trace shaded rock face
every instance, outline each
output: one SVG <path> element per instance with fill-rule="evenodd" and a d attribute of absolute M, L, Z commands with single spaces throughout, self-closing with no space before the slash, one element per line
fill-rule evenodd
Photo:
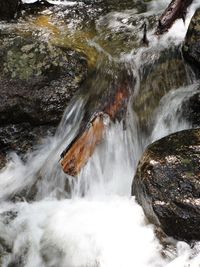
<path fill-rule="evenodd" d="M 68 103 L 77 91 L 81 82 L 83 81 L 87 73 L 87 62 L 82 54 L 69 49 L 59 47 L 41 39 L 36 35 L 25 34 L 21 33 L 17 35 L 12 28 L 0 31 L 0 59 L 1 63 L 0 68 L 0 142 L 0 169 L 5 163 L 5 155 L 10 151 L 15 151 L 20 154 L 30 151 L 31 147 L 47 134 L 54 134 L 56 125 L 57 126 Z"/>
<path fill-rule="evenodd" d="M 132 195 L 135 195 L 138 202 L 143 208 L 146 215 L 149 220 L 162 228 L 167 235 L 184 240 L 199 240 L 200 238 L 199 228 L 200 222 L 200 169 L 199 165 L 200 157 L 200 129 L 195 129 L 178 132 L 156 142 L 149 146 L 139 163 L 135 177 L 132 186 Z"/>
<path fill-rule="evenodd" d="M 2 167 L 6 164 L 5 158 L 8 151 L 14 151 L 19 155 L 23 156 L 26 152 L 31 152 L 34 144 L 38 144 L 39 145 L 42 140 L 45 136 L 51 136 L 55 133 L 56 129 L 56 126 L 50 125 L 44 125 L 34 126 L 34 127 L 29 123 L 25 122 L 27 123 L 11 124 L 0 127 L 0 145 L 1 149 L 0 156 L 0 163 L 2 166 L 0 164 L 0 169 Z"/>
<path fill-rule="evenodd" d="M 188 121 L 189 121 L 192 126 L 192 127 L 197 128 L 195 127 L 200 127 L 200 89 L 199 87 L 199 91 L 196 93 L 191 97 L 187 100 L 182 103 L 181 112 L 182 112 L 182 116 Z"/>
<path fill-rule="evenodd" d="M 8 20 L 13 19 L 18 9 L 18 7 L 20 3 L 20 1 L 18 0 L 1 0 L 0 3 L 0 20 Z"/>
<path fill-rule="evenodd" d="M 185 42 L 183 46 L 183 54 L 186 59 L 195 66 L 199 68 L 200 68 L 200 9 L 197 9 L 191 21 L 186 35 Z"/>

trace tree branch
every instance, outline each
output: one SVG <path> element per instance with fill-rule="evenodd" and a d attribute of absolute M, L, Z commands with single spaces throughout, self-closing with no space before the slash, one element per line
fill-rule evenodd
<path fill-rule="evenodd" d="M 172 1 L 164 12 L 159 19 L 158 26 L 156 31 L 156 35 L 160 35 L 164 33 L 170 29 L 175 21 L 180 18 L 185 22 L 186 12 L 187 14 L 187 8 L 192 4 L 193 0 L 172 0 Z"/>

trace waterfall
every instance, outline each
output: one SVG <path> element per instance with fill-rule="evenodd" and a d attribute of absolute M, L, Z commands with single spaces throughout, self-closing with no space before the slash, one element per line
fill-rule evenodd
<path fill-rule="evenodd" d="M 48 138 L 29 155 L 25 163 L 15 154 L 11 154 L 11 160 L 0 173 L 0 240 L 4 240 L 7 250 L 2 257 L 0 252 L 0 263 L 2 267 L 95 267 L 170 267 L 199 266 L 200 258 L 199 242 L 192 249 L 188 243 L 169 240 L 170 245 L 165 249 L 155 234 L 155 227 L 147 221 L 141 208 L 130 194 L 132 181 L 139 160 L 146 147 L 154 141 L 173 132 L 193 127 L 181 116 L 181 107 L 183 102 L 198 91 L 198 81 L 192 82 L 188 80 L 188 84 L 179 88 L 173 88 L 162 97 L 153 113 L 148 131 L 143 133 L 139 120 L 139 115 L 134 108 L 134 104 L 130 101 L 125 121 L 126 127 L 120 122 L 112 123 L 107 127 L 103 142 L 98 146 L 86 165 L 78 176 L 74 178 L 64 174 L 59 163 L 60 155 L 67 145 L 71 143 L 78 131 L 87 106 L 88 98 L 81 95 L 75 97 L 65 111 L 55 136 Z M 118 61 L 126 62 L 126 66 L 132 69 L 137 80 L 134 98 L 139 94 L 141 81 L 139 72 L 145 61 L 142 57 L 143 53 L 151 52 L 157 49 L 161 51 L 170 45 L 180 43 L 183 39 L 187 28 L 178 21 L 167 35 L 158 41 L 151 35 L 151 47 L 139 49 L 136 55 L 131 51 L 127 54 L 123 54 Z M 32 191 L 36 191 L 34 200 L 29 202 L 21 197 L 25 193 L 30 195 Z M 154 11 L 159 9 L 164 1 L 153 1 Z M 181 28 L 179 37 L 174 37 L 174 28 Z M 150 56 L 151 64 L 155 60 Z M 116 60 L 110 57 L 109 60 Z"/>

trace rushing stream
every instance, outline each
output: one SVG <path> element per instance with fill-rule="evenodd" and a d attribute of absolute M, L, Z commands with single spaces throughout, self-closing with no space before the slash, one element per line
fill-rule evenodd
<path fill-rule="evenodd" d="M 78 131 L 88 100 L 80 95 L 75 97 L 67 108 L 54 137 L 49 137 L 28 156 L 25 163 L 16 154 L 12 154 L 10 162 L 0 173 L 0 240 L 3 239 L 8 249 L 1 261 L 1 267 L 119 267 L 173 267 L 200 267 L 200 243 L 195 243 L 192 248 L 187 243 L 168 238 L 166 246 L 161 244 L 155 233 L 155 227 L 148 223 L 141 208 L 131 196 L 131 185 L 138 162 L 146 146 L 156 140 L 173 132 L 192 127 L 181 115 L 181 104 L 198 90 L 197 82 L 192 77 L 192 72 L 185 67 L 187 76 L 183 86 L 177 88 L 172 85 L 154 105 L 153 112 L 148 113 L 145 118 L 148 123 L 147 129 L 141 126 L 141 113 L 134 109 L 134 104 L 129 104 L 126 120 L 126 129 L 122 123 L 116 123 L 107 128 L 104 141 L 97 148 L 87 164 L 77 178 L 68 177 L 62 171 L 59 160 L 61 152 L 71 141 Z M 131 49 L 121 52 L 112 50 L 112 43 L 107 47 L 97 38 L 88 41 L 89 45 L 104 54 L 110 61 L 121 62 L 133 71 L 136 81 L 132 102 L 138 101 L 143 93 L 141 89 L 146 90 L 145 79 L 140 78 L 145 73 L 144 66 L 146 62 L 153 67 L 159 53 L 170 47 L 178 46 L 184 39 L 189 22 L 195 8 L 199 5 L 196 0 L 191 8 L 185 26 L 182 21 L 177 21 L 169 32 L 159 39 L 153 36 L 153 31 L 149 33 L 149 47 L 139 48 L 135 53 Z M 105 36 L 105 32 L 100 31 L 106 25 L 116 31 L 120 23 L 125 23 L 131 13 L 130 11 L 110 13 L 96 22 L 99 33 Z M 37 191 L 35 200 L 29 203 L 17 196 L 18 192 L 23 192 L 24 188 L 32 190 L 36 187 Z M 167 1 L 150 1 L 146 15 L 157 13 L 165 7 Z M 93 83 L 100 82 L 97 76 Z M 66 186 L 71 188 L 71 192 L 66 190 Z M 170 69 L 167 73 L 170 81 Z M 15 196 L 15 202 L 10 201 Z"/>

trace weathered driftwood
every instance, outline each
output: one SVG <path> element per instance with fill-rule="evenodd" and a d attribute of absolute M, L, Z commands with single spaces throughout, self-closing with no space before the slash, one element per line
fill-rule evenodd
<path fill-rule="evenodd" d="M 113 85 L 112 91 L 107 94 L 99 99 L 99 103 L 102 108 L 93 113 L 92 118 L 87 122 L 85 126 L 80 127 L 80 130 L 78 134 L 69 146 L 65 149 L 61 155 L 62 159 L 61 164 L 63 169 L 65 173 L 72 176 L 76 176 L 81 170 L 85 165 L 93 153 L 96 147 L 102 140 L 104 136 L 108 119 L 112 121 L 119 120 L 119 121 L 123 119 L 126 112 L 129 99 L 131 95 L 130 88 L 130 84 L 132 83 L 132 79 L 127 74 L 126 76 L 122 75 L 122 79 L 120 80 L 118 85 Z M 87 115 L 83 120 L 83 125 L 88 117 Z"/>
<path fill-rule="evenodd" d="M 185 23 L 186 11 L 187 13 L 187 8 L 192 4 L 193 0 L 172 0 L 172 1 L 164 12 L 159 19 L 158 26 L 156 32 L 157 36 L 158 35 L 162 34 L 170 29 L 173 24 L 177 19 L 182 18 Z"/>

